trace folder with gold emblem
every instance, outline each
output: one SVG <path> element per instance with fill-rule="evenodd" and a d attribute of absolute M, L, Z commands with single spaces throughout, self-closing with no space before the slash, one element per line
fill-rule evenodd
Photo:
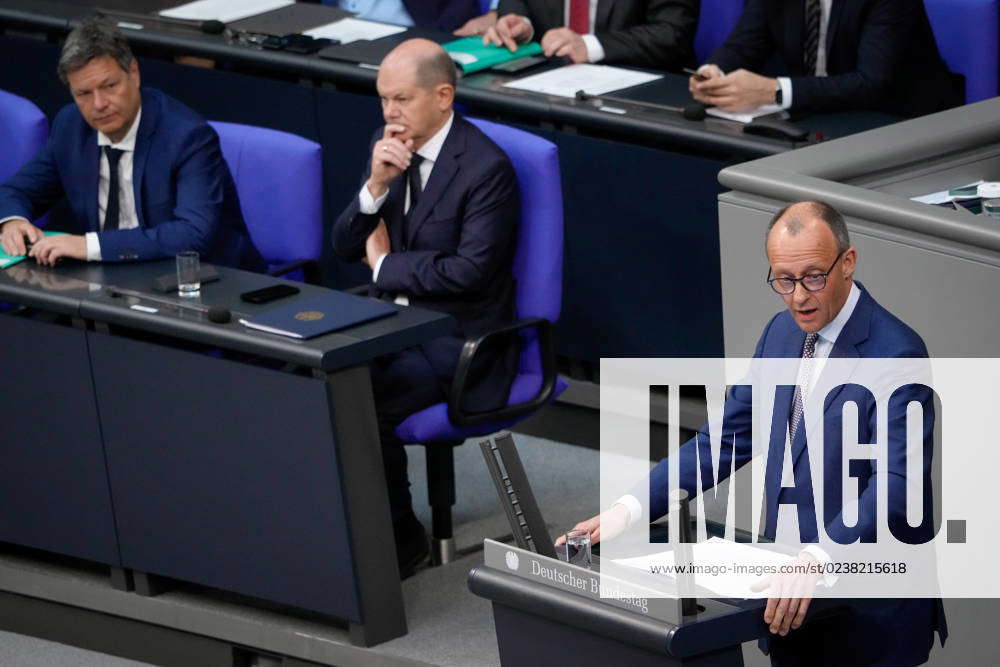
<path fill-rule="evenodd" d="M 307 339 L 388 316 L 398 312 L 398 307 L 384 302 L 340 292 L 331 291 L 319 296 L 299 299 L 256 316 L 239 320 L 244 326 L 269 333 L 301 339 Z"/>

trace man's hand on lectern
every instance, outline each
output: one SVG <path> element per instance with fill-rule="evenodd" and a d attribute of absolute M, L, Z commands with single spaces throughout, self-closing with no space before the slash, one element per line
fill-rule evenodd
<path fill-rule="evenodd" d="M 818 581 L 821 575 L 818 561 L 811 554 L 801 553 L 797 559 L 788 563 L 797 566 L 803 566 L 806 571 L 771 575 L 763 578 L 753 584 L 750 590 L 757 591 L 769 590 L 770 595 L 764 613 L 764 619 L 771 633 L 786 636 L 790 629 L 798 629 L 803 623 Z"/>
<path fill-rule="evenodd" d="M 622 533 L 627 526 L 629 517 L 628 509 L 622 503 L 616 503 L 602 513 L 575 525 L 573 530 L 587 530 L 591 535 L 591 543 L 595 544 L 604 539 L 610 540 Z M 555 546 L 562 546 L 565 542 L 565 535 L 560 535 L 555 542 Z"/>

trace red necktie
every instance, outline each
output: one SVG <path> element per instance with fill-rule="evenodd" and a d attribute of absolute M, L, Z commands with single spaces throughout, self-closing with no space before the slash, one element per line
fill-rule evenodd
<path fill-rule="evenodd" d="M 569 20 L 568 27 L 575 32 L 582 35 L 590 33 L 589 8 L 590 4 L 590 0 L 570 0 Z"/>

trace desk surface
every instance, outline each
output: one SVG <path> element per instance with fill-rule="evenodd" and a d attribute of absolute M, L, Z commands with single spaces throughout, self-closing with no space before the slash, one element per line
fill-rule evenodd
<path fill-rule="evenodd" d="M 624 105 L 625 114 L 614 114 L 599 110 L 590 102 L 514 90 L 501 87 L 513 76 L 489 72 L 482 72 L 464 78 L 456 89 L 459 102 L 538 122 L 568 125 L 589 131 L 647 144 L 656 140 L 676 148 L 736 156 L 744 159 L 780 153 L 805 144 L 743 133 L 741 124 L 714 118 L 698 121 L 685 120 L 677 113 Z M 248 65 L 256 68 L 354 86 L 372 92 L 377 74 L 372 68 L 310 56 L 296 55 L 239 45 L 222 35 L 206 35 L 192 29 L 152 23 L 141 30 L 124 29 L 129 40 L 137 45 L 171 50 Z M 74 23 L 91 15 L 96 8 L 148 13 L 178 4 L 175 0 L 142 0 L 136 3 L 120 0 L 0 0 L 0 23 L 61 31 L 69 30 Z M 817 115 L 798 121 L 799 125 L 830 138 L 893 123 L 897 118 L 872 111 Z M 677 106 L 691 104 L 685 75 L 667 74 L 660 80 L 612 94 L 634 100 Z M 411 30 L 385 39 L 398 41 L 417 34 L 443 40 L 451 37 Z M 282 11 L 296 11 L 294 5 Z"/>
<path fill-rule="evenodd" d="M 170 260 L 130 264 L 93 264 L 73 263 L 54 268 L 41 267 L 30 260 L 0 271 L 0 299 L 61 313 L 176 337 L 298 364 L 328 372 L 360 363 L 379 355 L 401 350 L 451 331 L 453 323 L 449 315 L 413 307 L 400 307 L 398 313 L 392 316 L 308 340 L 299 340 L 248 329 L 236 321 L 241 317 L 252 316 L 290 302 L 327 292 L 326 288 L 277 279 L 266 275 L 219 267 L 220 280 L 204 284 L 198 298 L 182 298 L 173 293 L 162 294 L 149 289 L 153 278 L 174 272 L 174 262 Z M 240 293 L 285 282 L 299 288 L 302 294 L 263 305 L 252 305 L 239 300 Z M 216 306 L 231 309 L 232 321 L 223 325 L 210 322 L 205 314 L 191 309 L 176 309 L 171 305 L 208 307 Z M 143 293 L 151 298 L 114 297 L 107 291 L 108 286 Z M 144 313 L 130 308 L 135 303 L 161 309 L 156 313 Z"/>

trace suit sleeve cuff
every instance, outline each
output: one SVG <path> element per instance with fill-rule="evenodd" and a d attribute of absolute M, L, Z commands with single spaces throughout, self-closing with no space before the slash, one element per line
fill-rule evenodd
<path fill-rule="evenodd" d="M 102 259 L 101 250 L 97 232 L 88 232 L 85 234 L 86 250 L 86 257 L 87 261 L 101 261 Z"/>
<path fill-rule="evenodd" d="M 385 201 L 388 195 L 388 190 L 377 199 L 373 199 L 366 182 L 362 187 L 359 196 L 359 209 L 360 213 L 370 215 L 377 214 L 382 205 Z"/>
<path fill-rule="evenodd" d="M 384 259 L 385 259 L 388 253 L 382 253 L 377 260 L 373 269 L 373 273 L 372 282 L 375 283 L 377 282 L 379 273 Z"/>
<path fill-rule="evenodd" d="M 602 61 L 605 56 L 605 52 L 598 38 L 592 34 L 584 34 L 582 38 L 586 47 L 588 62 L 594 63 Z"/>
<path fill-rule="evenodd" d="M 788 77 L 777 77 L 777 80 L 780 86 L 782 93 L 782 103 L 781 107 L 784 109 L 789 109 L 792 105 L 792 95 L 793 95 L 791 79 Z"/>
<path fill-rule="evenodd" d="M 631 495 L 625 495 L 617 500 L 615 504 L 622 504 L 627 510 L 628 515 L 627 524 L 630 526 L 640 519 L 642 515 L 642 507 L 637 498 Z"/>
<path fill-rule="evenodd" d="M 826 566 L 831 560 L 830 556 L 821 548 L 813 543 L 804 547 L 803 552 L 810 555 L 818 561 L 821 566 Z M 823 573 L 821 580 L 826 587 L 831 588 L 836 582 L 839 576 L 828 571 L 825 567 Z"/>

